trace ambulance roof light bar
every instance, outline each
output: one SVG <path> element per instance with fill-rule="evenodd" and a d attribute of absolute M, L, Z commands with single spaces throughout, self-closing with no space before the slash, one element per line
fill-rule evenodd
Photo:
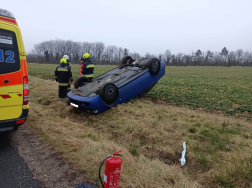
<path fill-rule="evenodd" d="M 14 15 L 10 12 L 11 11 L 5 10 L 0 8 L 0 16 L 6 17 L 10 18 L 15 19 Z"/>

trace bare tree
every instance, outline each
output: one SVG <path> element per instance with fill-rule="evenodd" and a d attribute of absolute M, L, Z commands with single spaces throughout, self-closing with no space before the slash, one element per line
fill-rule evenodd
<path fill-rule="evenodd" d="M 147 52 L 145 55 L 145 58 L 150 58 L 151 56 L 151 54 Z"/>
<path fill-rule="evenodd" d="M 200 64 L 202 58 L 202 54 L 201 50 L 197 50 L 197 53 L 196 51 L 195 55 L 197 58 L 197 65 L 201 65 Z"/>
<path fill-rule="evenodd" d="M 142 58 L 141 57 L 138 53 L 132 53 L 128 54 L 135 60 L 138 59 Z"/>
<path fill-rule="evenodd" d="M 100 42 L 96 42 L 94 48 L 95 46 L 94 53 L 94 54 L 96 61 L 101 62 L 101 56 L 104 51 L 105 47 L 104 43 Z"/>
<path fill-rule="evenodd" d="M 127 56 L 129 53 L 129 51 L 126 47 L 124 50 L 124 56 Z"/>
<path fill-rule="evenodd" d="M 124 49 L 121 47 L 119 47 L 118 50 L 118 57 L 120 62 L 123 57 L 124 55 Z"/>
<path fill-rule="evenodd" d="M 170 50 L 166 50 L 164 54 L 164 60 L 166 64 L 167 65 L 168 65 L 172 57 Z"/>
<path fill-rule="evenodd" d="M 205 60 L 205 65 L 210 65 L 210 62 L 209 62 L 212 57 L 213 57 L 213 53 L 209 50 L 206 52 L 205 58 L 204 62 Z"/>
<path fill-rule="evenodd" d="M 248 51 L 246 51 L 245 53 L 244 51 L 243 57 L 243 61 L 245 66 L 249 66 L 249 65 L 252 60 L 252 53 Z"/>
<path fill-rule="evenodd" d="M 226 47 L 224 47 L 221 52 L 220 55 L 223 57 L 224 65 L 228 64 L 226 65 L 229 66 L 228 62 L 227 61 L 228 57 L 227 59 L 228 55 L 228 51 Z"/>
<path fill-rule="evenodd" d="M 227 60 L 229 64 L 229 66 L 235 65 L 236 61 L 236 56 L 235 52 L 231 51 L 228 55 L 228 60 Z"/>
<path fill-rule="evenodd" d="M 184 58 L 183 62 L 184 60 L 185 66 L 189 66 L 192 61 L 192 56 L 190 55 L 184 55 L 183 59 Z"/>
<path fill-rule="evenodd" d="M 90 53 L 91 57 L 96 63 L 101 64 L 119 64 L 124 55 L 130 55 L 134 59 L 138 59 L 142 57 L 138 53 L 134 52 L 129 53 L 128 49 L 111 45 L 105 46 L 105 44 L 101 42 L 78 42 L 67 40 L 55 39 L 57 40 L 44 41 L 40 43 L 34 45 L 34 46 L 30 53 L 27 54 L 27 58 L 28 62 L 47 63 L 59 63 L 59 61 L 64 55 L 68 55 L 70 57 L 71 63 L 80 63 L 80 59 L 84 53 Z M 248 51 L 244 52 L 241 48 L 234 52 L 232 51 L 228 52 L 227 48 L 225 46 L 221 52 L 211 52 L 209 49 L 206 53 L 199 50 L 188 55 L 180 53 L 171 55 L 170 50 L 166 50 L 164 54 L 159 53 L 158 56 L 147 52 L 144 56 L 148 58 L 157 57 L 165 61 L 166 65 L 185 66 L 206 65 L 215 66 L 252 66 L 252 53 Z"/>
<path fill-rule="evenodd" d="M 238 49 L 236 52 L 237 62 L 238 60 L 241 64 L 243 61 L 242 59 L 243 55 L 243 50 L 242 49 Z"/>

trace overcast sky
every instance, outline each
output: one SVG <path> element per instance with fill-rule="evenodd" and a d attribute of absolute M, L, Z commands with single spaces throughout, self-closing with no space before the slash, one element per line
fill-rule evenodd
<path fill-rule="evenodd" d="M 229 50 L 235 50 L 240 49 L 252 51 L 252 0 L 126 0 L 124 1 L 118 0 L 16 0 L 10 0 L 0 4 L 0 8 L 9 10 L 14 14 L 21 29 L 26 51 L 29 52 L 35 44 L 46 40 L 59 39 L 78 41 L 97 42 L 103 42 L 107 45 L 115 45 L 119 47 L 128 48 L 130 52 L 137 52 L 143 55 L 147 52 L 153 54 L 164 53 L 167 48 L 173 53 L 190 53 L 199 49 L 203 51 L 211 50 L 214 51 L 220 51 L 225 46 Z"/>

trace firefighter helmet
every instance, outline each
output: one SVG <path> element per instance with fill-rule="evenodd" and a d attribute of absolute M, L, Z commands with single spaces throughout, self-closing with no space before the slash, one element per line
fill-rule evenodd
<path fill-rule="evenodd" d="M 90 54 L 89 53 L 85 53 L 83 56 L 83 59 L 90 58 Z"/>
<path fill-rule="evenodd" d="M 69 59 L 69 56 L 68 55 L 64 55 L 63 58 L 67 60 Z"/>
<path fill-rule="evenodd" d="M 67 61 L 65 58 L 64 59 L 63 57 L 60 61 L 60 63 L 65 63 L 66 65 Z"/>

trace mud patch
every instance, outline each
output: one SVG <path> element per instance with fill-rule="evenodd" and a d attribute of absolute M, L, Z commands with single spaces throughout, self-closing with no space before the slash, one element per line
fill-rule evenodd
<path fill-rule="evenodd" d="M 154 148 L 156 147 L 146 146 L 145 149 L 146 153 L 145 157 L 146 157 L 152 160 L 154 159 L 158 159 L 164 162 L 165 164 L 170 165 L 178 165 L 180 164 L 179 159 L 181 158 L 181 154 L 176 151 L 177 152 L 172 153 L 159 149 Z"/>
<path fill-rule="evenodd" d="M 71 164 L 65 160 L 63 158 L 60 153 L 56 152 L 51 148 L 37 138 L 35 131 L 26 125 L 22 125 L 19 129 L 11 134 L 11 141 L 14 146 L 18 149 L 19 153 L 24 159 L 28 165 L 34 176 L 40 183 L 43 188 L 61 188 L 74 187 L 84 182 L 90 185 L 94 185 L 94 182 L 89 181 L 86 176 L 85 177 L 86 172 L 78 170 Z"/>

